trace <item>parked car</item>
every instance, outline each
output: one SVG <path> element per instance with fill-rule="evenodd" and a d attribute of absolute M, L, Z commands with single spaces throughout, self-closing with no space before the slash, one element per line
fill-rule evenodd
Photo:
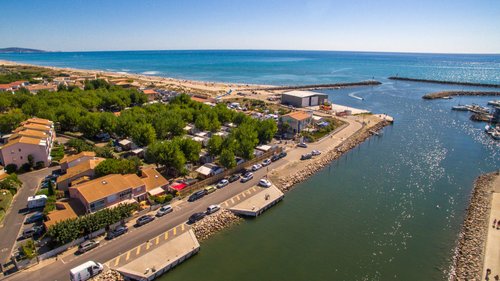
<path fill-rule="evenodd" d="M 305 154 L 301 155 L 301 160 L 307 160 L 312 158 L 312 154 L 310 153 Z"/>
<path fill-rule="evenodd" d="M 86 252 L 99 246 L 100 242 L 96 240 L 88 240 L 79 245 L 78 249 L 78 253 L 81 253 L 79 254 Z"/>
<path fill-rule="evenodd" d="M 231 182 L 229 183 L 234 182 L 240 179 L 240 175 L 238 174 L 235 174 L 231 175 L 228 179 L 228 181 Z"/>
<path fill-rule="evenodd" d="M 70 270 L 70 281 L 82 281 L 87 280 L 99 274 L 103 271 L 103 265 L 100 263 L 92 261 L 88 261 Z"/>
<path fill-rule="evenodd" d="M 256 171 L 262 168 L 262 165 L 260 164 L 254 164 L 251 168 L 252 171 Z"/>
<path fill-rule="evenodd" d="M 206 214 L 209 215 L 214 213 L 220 210 L 220 205 L 211 205 L 207 207 L 207 209 Z"/>
<path fill-rule="evenodd" d="M 270 187 L 272 185 L 271 182 L 266 179 L 263 179 L 259 180 L 259 181 L 258 185 L 264 187 Z"/>
<path fill-rule="evenodd" d="M 276 154 L 271 157 L 271 161 L 274 162 L 280 159 L 280 158 L 279 154 Z"/>
<path fill-rule="evenodd" d="M 25 224 L 35 223 L 43 220 L 44 218 L 44 214 L 41 212 L 35 212 L 35 213 L 26 219 Z"/>
<path fill-rule="evenodd" d="M 159 217 L 160 217 L 169 213 L 173 211 L 173 207 L 172 209 L 171 205 L 166 205 L 164 206 L 163 206 L 157 211 L 156 216 Z"/>
<path fill-rule="evenodd" d="M 219 183 L 217 183 L 216 187 L 218 188 L 222 188 L 228 185 L 229 183 L 230 182 L 226 179 L 221 179 L 223 180 L 219 181 Z"/>
<path fill-rule="evenodd" d="M 23 232 L 21 236 L 21 240 L 22 239 L 30 238 L 34 236 L 40 235 L 43 233 L 44 227 L 42 226 L 33 226 L 33 227 L 23 230 Z"/>
<path fill-rule="evenodd" d="M 146 224 L 154 220 L 154 217 L 150 215 L 144 215 L 140 217 L 136 220 L 136 224 L 137 226 L 141 226 Z"/>
<path fill-rule="evenodd" d="M 306 143 L 300 142 L 302 143 L 300 143 L 296 146 L 303 148 L 307 148 L 308 147 Z"/>
<path fill-rule="evenodd" d="M 189 196 L 188 201 L 191 202 L 195 201 L 203 197 L 207 194 L 207 191 L 205 190 L 202 190 L 195 192 Z"/>
<path fill-rule="evenodd" d="M 287 156 L 287 153 L 284 151 L 280 153 L 279 156 L 281 158 L 283 158 Z"/>
<path fill-rule="evenodd" d="M 248 181 L 252 179 L 253 179 L 253 174 L 254 173 L 249 172 L 245 173 L 242 177 L 240 181 L 243 183 Z"/>
<path fill-rule="evenodd" d="M 195 213 L 189 217 L 188 222 L 190 223 L 194 223 L 204 218 L 207 215 L 203 212 L 198 212 L 200 213 Z"/>
<path fill-rule="evenodd" d="M 314 156 L 320 155 L 321 153 L 321 151 L 317 150 L 312 150 L 311 154 Z"/>
<path fill-rule="evenodd" d="M 125 226 L 119 226 L 113 230 L 108 231 L 106 237 L 107 240 L 110 240 L 114 238 L 124 234 L 127 232 L 128 232 L 128 228 Z"/>
<path fill-rule="evenodd" d="M 267 166 L 271 164 L 271 159 L 266 159 L 262 162 L 262 166 Z"/>
<path fill-rule="evenodd" d="M 212 185 L 211 186 L 207 186 L 205 189 L 206 193 L 209 194 L 215 192 L 217 189 L 217 187 Z"/>

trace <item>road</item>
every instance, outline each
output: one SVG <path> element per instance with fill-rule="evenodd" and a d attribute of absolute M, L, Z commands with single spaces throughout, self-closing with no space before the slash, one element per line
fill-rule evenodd
<path fill-rule="evenodd" d="M 41 180 L 60 167 L 51 167 L 19 175 L 19 179 L 23 182 L 22 188 L 19 189 L 12 203 L 9 211 L 4 220 L 3 224 L 0 228 L 0 252 L 0 262 L 4 263 L 10 259 L 11 252 L 14 245 L 15 244 L 21 229 L 27 212 L 26 207 L 28 197 L 35 195 Z"/>
<path fill-rule="evenodd" d="M 126 234 L 116 239 L 109 241 L 105 241 L 97 248 L 81 255 L 69 255 L 59 259 L 51 264 L 32 270 L 29 269 L 6 277 L 5 280 L 19 281 L 32 280 L 68 280 L 70 269 L 90 260 L 104 263 L 151 239 L 184 222 L 195 212 L 200 212 L 205 211 L 208 205 L 214 204 L 218 204 L 248 189 L 257 184 L 257 182 L 267 174 L 267 166 L 254 173 L 254 178 L 246 183 L 234 182 L 225 187 L 194 202 L 189 202 L 185 201 L 176 206 L 173 212 L 139 228 L 133 228 Z M 269 171 L 288 162 L 288 156 L 269 165 Z"/>

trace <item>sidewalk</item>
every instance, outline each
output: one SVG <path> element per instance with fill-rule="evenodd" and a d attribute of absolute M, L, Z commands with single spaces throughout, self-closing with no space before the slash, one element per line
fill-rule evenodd
<path fill-rule="evenodd" d="M 500 176 L 497 176 L 493 184 L 494 193 L 492 194 L 491 207 L 490 211 L 488 229 L 485 248 L 484 258 L 483 273 L 482 278 L 486 277 L 486 270 L 491 269 L 490 280 L 495 280 L 494 278 L 495 274 L 500 276 L 500 229 L 497 229 L 496 224 L 494 229 L 493 227 L 493 223 L 496 219 L 497 223 L 500 221 Z"/>

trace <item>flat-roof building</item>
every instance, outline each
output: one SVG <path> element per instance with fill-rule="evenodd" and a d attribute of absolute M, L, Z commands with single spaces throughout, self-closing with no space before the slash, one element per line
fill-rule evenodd
<path fill-rule="evenodd" d="M 283 93 L 282 96 L 281 103 L 285 105 L 291 105 L 295 107 L 300 107 L 317 106 L 323 104 L 325 100 L 329 97 L 325 94 L 309 91 L 301 91 L 295 90 L 297 91 L 291 91 Z"/>

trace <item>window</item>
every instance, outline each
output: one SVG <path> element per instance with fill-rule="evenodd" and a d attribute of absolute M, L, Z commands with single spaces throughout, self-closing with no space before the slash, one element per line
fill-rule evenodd
<path fill-rule="evenodd" d="M 102 199 L 101 200 L 93 202 L 89 204 L 90 210 L 92 212 L 94 212 L 101 209 L 105 207 L 105 201 L 106 200 Z"/>
<path fill-rule="evenodd" d="M 19 149 L 18 149 L 20 153 L 21 151 L 20 147 Z"/>
<path fill-rule="evenodd" d="M 20 156 L 20 159 L 23 160 L 23 156 Z"/>

